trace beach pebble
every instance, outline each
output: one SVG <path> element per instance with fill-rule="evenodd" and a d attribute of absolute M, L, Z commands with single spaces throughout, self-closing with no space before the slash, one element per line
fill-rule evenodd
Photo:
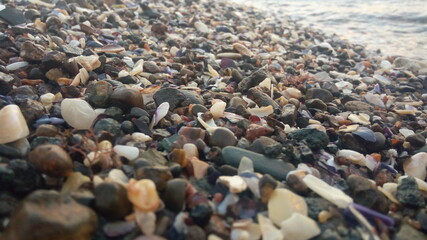
<path fill-rule="evenodd" d="M 129 200 L 134 206 L 136 208 L 140 211 L 145 212 L 150 212 L 154 211 L 159 207 L 160 201 L 154 182 L 148 179 L 143 179 L 138 181 L 134 179 L 131 179 L 126 187 L 127 189 L 127 195 Z"/>
<path fill-rule="evenodd" d="M 113 149 L 115 153 L 119 156 L 127 158 L 128 160 L 132 160 L 136 159 L 139 155 L 139 149 L 135 147 L 122 145 L 115 145 Z"/>
<path fill-rule="evenodd" d="M 187 187 L 188 182 L 186 180 L 182 179 L 174 179 L 167 182 L 166 188 L 164 193 L 163 200 L 167 208 L 172 211 L 177 212 L 181 211 L 183 209 L 185 202 L 185 190 Z"/>
<path fill-rule="evenodd" d="M 406 175 L 415 177 L 421 179 L 425 179 L 426 177 L 427 172 L 426 168 L 427 164 L 427 153 L 423 152 L 421 152 L 414 155 L 408 159 L 403 163 L 403 168 L 405 172 Z"/>
<path fill-rule="evenodd" d="M 113 221 L 122 219 L 126 216 L 129 215 L 132 209 L 132 205 L 129 201 L 127 195 L 127 191 L 125 187 L 120 184 L 112 182 L 107 183 L 102 183 L 96 186 L 94 190 L 95 198 L 95 207 L 97 211 L 104 217 L 108 220 Z"/>
<path fill-rule="evenodd" d="M 37 170 L 51 177 L 57 178 L 66 176 L 70 174 L 72 170 L 73 166 L 72 160 L 68 153 L 64 149 L 59 146 L 50 144 L 44 144 L 46 145 L 41 145 L 37 147 L 31 151 L 28 157 L 30 162 L 34 165 Z"/>
<path fill-rule="evenodd" d="M 291 217 L 285 220 L 280 224 L 281 230 L 285 239 L 302 240 L 307 240 L 319 235 L 321 231 L 316 222 L 310 218 L 305 215 L 298 212 L 294 212 Z M 304 226 L 304 231 L 301 231 L 299 227 Z"/>
<path fill-rule="evenodd" d="M 76 129 L 82 130 L 89 129 L 92 125 L 93 122 L 97 115 L 93 109 L 86 101 L 79 99 L 64 99 L 61 103 L 61 112 L 62 116 L 67 123 Z"/>
<path fill-rule="evenodd" d="M 214 146 L 224 147 L 229 146 L 234 146 L 237 144 L 237 140 L 232 131 L 226 128 L 221 127 L 214 130 L 210 138 L 210 143 Z"/>
<path fill-rule="evenodd" d="M 26 121 L 20 109 L 17 105 L 7 105 L 0 110 L 0 144 L 9 143 L 20 139 L 25 137 L 29 135 L 29 129 Z"/>

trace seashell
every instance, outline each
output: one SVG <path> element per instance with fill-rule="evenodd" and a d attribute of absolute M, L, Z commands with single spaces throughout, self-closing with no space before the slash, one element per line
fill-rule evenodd
<path fill-rule="evenodd" d="M 388 191 L 387 191 L 383 188 L 379 186 L 376 188 L 382 193 L 390 200 L 394 203 L 400 205 L 400 202 L 396 199 L 397 198 L 393 195 Z M 396 183 L 396 187 L 397 189 L 397 185 Z"/>
<path fill-rule="evenodd" d="M 242 57 L 242 55 L 238 53 L 228 52 L 223 52 L 225 53 L 220 53 L 216 55 L 216 57 L 221 59 L 222 58 L 237 59 L 243 58 Z"/>
<path fill-rule="evenodd" d="M 348 119 L 352 121 L 354 123 L 365 125 L 370 125 L 370 118 L 368 114 L 362 113 L 358 113 L 360 114 L 350 114 L 348 117 Z"/>
<path fill-rule="evenodd" d="M 94 70 L 100 67 L 101 66 L 101 62 L 99 60 L 99 56 L 93 55 L 89 56 L 80 56 L 70 59 L 69 62 L 71 62 L 74 60 L 83 67 L 89 72 Z"/>
<path fill-rule="evenodd" d="M 262 214 L 258 214 L 257 216 L 259 224 L 260 229 L 262 234 L 262 239 L 265 240 L 282 240 L 285 238 L 284 237 L 281 231 L 275 227 L 271 220 L 265 217 Z"/>
<path fill-rule="evenodd" d="M 137 132 L 136 132 L 132 134 L 132 137 L 133 141 L 138 142 L 142 142 L 151 141 L 152 139 L 151 137 L 143 133 Z"/>
<path fill-rule="evenodd" d="M 284 221 L 280 224 L 282 233 L 287 239 L 298 240 L 307 240 L 313 238 L 321 233 L 320 229 L 315 221 L 303 214 L 297 212 L 292 214 L 292 216 Z M 299 228 L 304 225 L 304 232 Z"/>
<path fill-rule="evenodd" d="M 219 127 L 215 124 L 215 123 L 213 119 L 207 120 L 209 121 L 204 121 L 201 116 L 202 116 L 203 113 L 199 112 L 198 115 L 197 119 L 200 124 L 207 130 L 209 131 L 213 131 L 217 128 Z"/>
<path fill-rule="evenodd" d="M 27 137 L 29 134 L 29 129 L 25 119 L 20 109 L 17 105 L 7 105 L 0 110 L 0 144 L 10 143 L 23 138 Z"/>
<path fill-rule="evenodd" d="M 237 123 L 239 121 L 244 119 L 244 117 L 240 116 L 240 115 L 228 112 L 224 112 L 223 117 L 227 118 L 231 123 Z"/>
<path fill-rule="evenodd" d="M 359 127 L 357 130 L 352 133 L 352 134 L 357 136 L 363 139 L 368 142 L 374 142 L 376 141 L 376 137 L 373 131 L 368 128 L 364 127 Z"/>
<path fill-rule="evenodd" d="M 138 75 L 143 72 L 143 64 L 137 64 L 139 65 L 135 65 L 134 68 L 128 73 L 132 76 L 134 76 Z"/>
<path fill-rule="evenodd" d="M 44 94 L 40 96 L 40 100 L 44 106 L 46 106 L 50 105 L 54 102 L 55 98 L 55 95 L 51 93 L 47 93 L 45 94 Z"/>
<path fill-rule="evenodd" d="M 69 85 L 76 86 L 78 86 L 80 84 L 81 80 L 81 75 L 79 72 L 74 78 Z M 69 82 L 68 79 L 69 78 L 60 78 L 55 81 L 60 85 L 68 85 L 65 83 Z"/>
<path fill-rule="evenodd" d="M 196 179 L 201 179 L 205 177 L 209 166 L 209 164 L 205 162 L 200 160 L 196 157 L 191 157 L 190 161 L 192 166 L 193 166 L 193 174 Z M 187 155 L 186 156 L 187 158 Z"/>
<path fill-rule="evenodd" d="M 353 203 L 353 199 L 340 190 L 340 189 L 332 187 L 322 180 L 312 175 L 308 175 L 303 178 L 303 181 L 307 186 L 309 188 L 314 192 L 316 193 L 325 199 L 331 202 L 341 208 L 345 208 L 349 206 L 349 205 Z"/>
<path fill-rule="evenodd" d="M 113 149 L 115 153 L 119 156 L 121 156 L 127 158 L 128 160 L 132 160 L 136 159 L 139 155 L 139 149 L 136 147 L 129 146 L 123 145 L 115 145 Z"/>
<path fill-rule="evenodd" d="M 222 101 L 219 101 L 212 105 L 212 108 L 211 106 L 210 111 L 214 119 L 220 118 L 224 115 L 224 111 L 226 106 L 226 103 Z"/>
<path fill-rule="evenodd" d="M 356 152 L 357 151 L 342 149 L 344 150 L 339 150 L 336 154 L 337 157 L 341 157 L 346 159 L 351 162 L 351 163 L 360 165 L 361 166 L 366 166 L 366 160 L 363 154 Z"/>
<path fill-rule="evenodd" d="M 151 212 L 155 211 L 158 207 L 160 203 L 159 197 L 157 193 L 156 187 L 153 181 L 149 179 L 143 179 L 138 181 L 134 179 L 130 179 L 130 180 L 127 186 L 128 193 L 128 197 L 129 201 L 133 204 L 136 209 L 142 212 Z"/>
<path fill-rule="evenodd" d="M 91 106 L 84 100 L 78 99 L 66 98 L 61 103 L 61 114 L 65 121 L 71 126 L 76 129 L 81 130 L 91 129 L 90 128 L 97 115 Z"/>
<path fill-rule="evenodd" d="M 251 56 L 253 55 L 252 51 L 247 48 L 247 47 L 242 44 L 238 43 L 234 43 L 233 46 L 233 48 L 241 54 L 244 55 Z"/>
<path fill-rule="evenodd" d="M 298 213 L 306 215 L 308 214 L 308 208 L 304 198 L 303 198 L 289 190 L 281 188 L 276 188 L 273 192 L 268 201 L 268 216 L 271 220 L 271 221 L 277 225 L 279 225 L 285 220 L 291 217 L 293 213 Z"/>
<path fill-rule="evenodd" d="M 107 45 L 100 48 L 95 48 L 95 52 L 100 53 L 118 53 L 126 50 L 125 49 L 125 48 L 121 46 L 117 45 Z"/>
<path fill-rule="evenodd" d="M 396 113 L 400 115 L 415 115 L 416 111 L 417 110 L 395 110 Z"/>
<path fill-rule="evenodd" d="M 367 102 L 375 106 L 377 106 L 381 108 L 385 108 L 384 102 L 377 96 L 369 92 L 364 96 L 364 97 Z"/>
<path fill-rule="evenodd" d="M 340 127 L 338 131 L 341 132 L 347 133 L 355 131 L 359 128 L 359 125 L 357 124 L 354 124 L 350 125 L 345 125 Z"/>
<path fill-rule="evenodd" d="M 6 68 L 8 71 L 13 71 L 17 70 L 21 68 L 27 67 L 29 64 L 29 63 L 25 61 L 20 61 L 22 62 L 17 62 L 7 65 Z"/>
<path fill-rule="evenodd" d="M 257 108 L 248 108 L 247 111 L 252 115 L 258 116 L 259 117 L 263 117 L 268 116 L 274 112 L 273 107 L 270 105 L 268 106 Z"/>
<path fill-rule="evenodd" d="M 35 27 L 38 31 L 39 30 L 40 33 L 45 33 L 46 31 L 46 24 L 42 22 L 39 18 L 37 18 L 34 23 L 34 29 Z"/>
<path fill-rule="evenodd" d="M 162 102 L 157 108 L 153 116 L 152 121 L 150 124 L 150 129 L 151 129 L 158 124 L 158 122 L 166 116 L 169 110 L 170 106 L 168 102 Z"/>
<path fill-rule="evenodd" d="M 219 73 L 210 65 L 208 65 L 208 69 L 209 73 L 212 77 L 220 77 Z"/>
<path fill-rule="evenodd" d="M 263 87 L 269 89 L 272 87 L 271 79 L 269 78 L 267 78 L 263 80 L 259 85 L 261 87 Z"/>
<path fill-rule="evenodd" d="M 374 77 L 373 78 L 379 82 L 385 85 L 387 85 L 391 84 L 391 81 L 387 78 L 381 75 L 377 74 L 376 74 L 372 76 Z"/>
<path fill-rule="evenodd" d="M 425 179 L 427 173 L 426 169 L 427 163 L 427 153 L 423 152 L 421 152 L 414 155 L 403 163 L 403 167 L 405 174 L 406 175 L 415 177 L 421 179 Z"/>
<path fill-rule="evenodd" d="M 400 130 L 399 128 L 399 133 L 401 134 L 406 138 L 411 135 L 415 134 L 416 133 L 412 130 L 405 128 L 401 128 Z"/>
<path fill-rule="evenodd" d="M 239 176 L 235 175 L 236 176 L 223 176 L 219 177 L 219 181 L 229 187 L 229 191 L 232 193 L 238 193 L 242 192 L 247 189 L 247 185 L 243 178 Z"/>
<path fill-rule="evenodd" d="M 128 71 L 124 70 L 121 70 L 118 74 L 118 78 L 120 78 L 125 77 L 130 75 Z"/>

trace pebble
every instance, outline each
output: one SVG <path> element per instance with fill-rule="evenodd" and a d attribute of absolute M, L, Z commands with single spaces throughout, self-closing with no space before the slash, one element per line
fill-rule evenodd
<path fill-rule="evenodd" d="M 283 221 L 288 219 L 295 213 L 299 213 L 307 216 L 307 205 L 305 202 L 304 198 L 303 198 L 288 190 L 284 189 L 276 188 L 271 195 L 268 201 L 268 216 L 274 224 L 280 226 Z"/>
<path fill-rule="evenodd" d="M 321 231 L 316 222 L 310 218 L 305 215 L 298 212 L 294 212 L 291 217 L 283 221 L 280 225 L 283 236 L 286 236 L 286 239 L 307 240 L 319 235 Z M 300 228 L 302 226 L 304 226 L 304 230 L 302 232 Z"/>
<path fill-rule="evenodd" d="M 144 105 L 143 98 L 141 93 L 135 89 L 132 89 L 124 87 L 119 87 L 115 89 L 114 90 L 110 96 L 111 104 L 120 108 L 124 110 L 128 110 L 133 107 L 138 107 L 142 108 Z"/>
<path fill-rule="evenodd" d="M 21 240 L 28 239 L 28 234 L 32 229 L 39 228 L 37 238 L 42 240 L 55 239 L 62 239 L 66 236 L 71 239 L 76 239 L 87 240 L 91 239 L 93 233 L 95 232 L 98 220 L 96 214 L 89 208 L 79 204 L 69 196 L 61 195 L 54 191 L 39 190 L 30 194 L 14 212 L 6 229 L 3 236 L 6 239 L 12 239 Z M 52 214 L 52 212 L 59 212 L 62 214 Z M 45 227 L 40 229 L 40 225 Z"/>
<path fill-rule="evenodd" d="M 131 179 L 126 187 L 127 189 L 127 195 L 129 200 L 134 206 L 137 210 L 144 212 L 152 212 L 156 210 L 160 204 L 160 200 L 158 195 L 156 189 L 154 182 L 148 179 L 144 179 L 137 181 L 135 179 Z"/>
<path fill-rule="evenodd" d="M 113 149 L 115 153 L 119 156 L 124 157 L 131 161 L 136 159 L 139 155 L 139 149 L 136 147 L 121 145 L 115 145 Z"/>
<path fill-rule="evenodd" d="M 89 129 L 92 125 L 97 115 L 93 109 L 86 101 L 79 99 L 73 99 L 64 99 L 61 103 L 61 114 L 64 119 L 69 125 L 78 130 L 83 129 L 81 130 Z"/>
<path fill-rule="evenodd" d="M 426 166 L 427 164 L 427 153 L 423 152 L 421 152 L 414 155 L 403 163 L 403 168 L 405 172 L 406 175 L 415 177 L 421 179 L 425 179 L 427 174 Z"/>
<path fill-rule="evenodd" d="M 20 109 L 17 105 L 7 105 L 0 110 L 0 144 L 9 143 L 23 138 L 29 136 L 29 129 L 25 119 Z"/>
<path fill-rule="evenodd" d="M 50 144 L 45 144 L 37 147 L 31 151 L 28 157 L 29 162 L 33 164 L 37 170 L 51 177 L 58 178 L 63 177 L 68 175 L 72 172 L 73 164 L 72 160 L 68 153 L 62 148 L 56 145 Z"/>
<path fill-rule="evenodd" d="M 175 212 L 178 212 L 182 210 L 184 206 L 185 202 L 185 189 L 187 188 L 188 182 L 182 179 L 173 179 L 169 181 L 168 181 L 166 186 L 164 195 L 163 200 L 167 208 Z"/>
<path fill-rule="evenodd" d="M 413 177 L 407 177 L 409 178 L 405 178 L 398 184 L 397 189 L 396 196 L 397 200 L 403 204 L 418 208 L 425 206 L 425 200 L 421 192 L 418 188 L 418 185 L 416 181 Z"/>
<path fill-rule="evenodd" d="M 109 221 L 116 221 L 122 219 L 131 213 L 132 206 L 128 199 L 127 194 L 126 188 L 121 185 L 117 183 L 112 182 L 110 183 L 102 183 L 96 186 L 94 190 L 95 198 L 95 207 L 98 212 Z"/>
<path fill-rule="evenodd" d="M 326 103 L 330 102 L 333 100 L 333 96 L 330 91 L 320 88 L 311 88 L 307 90 L 306 97 L 308 99 L 319 99 Z"/>
<path fill-rule="evenodd" d="M 226 128 L 221 128 L 223 127 L 215 129 L 210 137 L 210 144 L 212 144 L 214 146 L 224 147 L 229 146 L 234 146 L 237 144 L 237 140 L 232 131 Z"/>

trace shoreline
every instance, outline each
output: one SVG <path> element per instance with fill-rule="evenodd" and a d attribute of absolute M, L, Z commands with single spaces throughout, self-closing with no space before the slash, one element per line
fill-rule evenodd
<path fill-rule="evenodd" d="M 0 122 L 0 207 L 0 240 L 91 239 L 161 240 L 166 239 L 250 240 L 263 239 L 328 239 L 332 238 L 373 239 L 421 239 L 427 236 L 426 180 L 427 154 L 427 65 L 404 57 L 371 56 L 363 46 L 300 26 L 297 22 L 231 3 L 203 0 L 148 1 L 140 4 L 130 0 L 82 1 L 75 3 L 60 1 L 56 5 L 38 0 L 31 0 L 28 6 L 8 7 L 0 11 L 0 16 L 6 23 L 0 24 Z"/>

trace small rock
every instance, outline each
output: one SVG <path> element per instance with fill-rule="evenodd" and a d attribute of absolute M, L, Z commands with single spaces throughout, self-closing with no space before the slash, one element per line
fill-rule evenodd
<path fill-rule="evenodd" d="M 137 107 L 142 108 L 144 105 L 142 94 L 137 90 L 124 87 L 117 87 L 110 96 L 111 102 L 113 105 L 119 107 L 125 111 L 129 110 L 133 107 Z"/>
<path fill-rule="evenodd" d="M 306 97 L 308 99 L 319 99 L 326 103 L 330 102 L 333 100 L 333 96 L 330 91 L 320 88 L 311 88 L 307 90 Z"/>
<path fill-rule="evenodd" d="M 86 101 L 79 99 L 64 99 L 61 104 L 61 112 L 62 116 L 67 123 L 76 129 L 80 129 L 84 130 L 90 128 L 97 115 L 90 105 Z"/>
<path fill-rule="evenodd" d="M 56 145 L 49 144 L 45 144 L 37 147 L 31 151 L 28 157 L 30 163 L 34 165 L 37 170 L 51 177 L 57 178 L 66 176 L 71 173 L 73 166 L 72 160 L 68 154 L 64 149 Z"/>
<path fill-rule="evenodd" d="M 31 62 L 40 61 L 44 58 L 45 54 L 44 49 L 43 51 L 42 46 L 38 45 L 35 44 L 29 41 L 25 41 L 21 46 L 20 51 L 20 57 L 27 61 Z"/>
<path fill-rule="evenodd" d="M 162 191 L 166 188 L 167 182 L 173 178 L 171 171 L 167 167 L 159 166 L 156 166 L 152 167 L 141 167 L 137 169 L 135 173 L 135 177 L 137 180 L 144 179 L 148 179 L 152 180 L 155 184 L 157 190 Z"/>
<path fill-rule="evenodd" d="M 418 185 L 414 177 L 408 177 L 403 179 L 402 179 L 397 188 L 396 198 L 403 204 L 414 207 L 420 208 L 424 206 L 425 206 L 425 201 L 424 197 L 418 188 Z"/>
<path fill-rule="evenodd" d="M 21 204 L 11 217 L 10 222 L 3 235 L 4 239 L 25 240 L 33 240 L 38 239 L 42 240 L 55 239 L 60 239 L 69 240 L 73 239 L 90 240 L 97 226 L 97 216 L 91 209 L 79 204 L 69 196 L 61 195 L 54 191 L 38 190 L 29 195 Z M 34 229 L 37 229 L 37 235 L 31 236 L 27 235 Z M 57 212 L 62 214 L 51 214 Z"/>
<path fill-rule="evenodd" d="M 308 209 L 306 204 L 304 198 L 301 197 L 286 189 L 282 189 L 276 188 L 272 194 L 268 202 L 268 215 L 272 222 L 277 225 L 281 225 L 284 220 L 288 219 L 295 213 L 299 213 L 304 215 L 308 215 Z"/>
<path fill-rule="evenodd" d="M 109 99 L 113 91 L 111 84 L 105 81 L 99 81 L 92 83 L 87 87 L 86 94 L 88 101 L 93 107 L 98 108 L 107 107 Z"/>
<path fill-rule="evenodd" d="M 284 124 L 287 124 L 294 127 L 297 116 L 297 108 L 295 105 L 291 104 L 286 104 L 282 109 L 282 111 L 280 119 Z"/>
<path fill-rule="evenodd" d="M 20 109 L 17 105 L 7 105 L 0 110 L 0 144 L 8 143 L 13 142 L 20 139 L 29 136 L 29 131 L 27 123 Z"/>
<path fill-rule="evenodd" d="M 426 145 L 426 140 L 424 136 L 420 134 L 414 134 L 407 137 L 406 137 L 405 141 L 409 142 L 413 147 L 417 148 L 424 147 L 422 146 Z"/>
<path fill-rule="evenodd" d="M 95 124 L 94 129 L 95 133 L 98 134 L 103 133 L 101 132 L 106 132 L 116 136 L 120 133 L 120 123 L 117 121 L 111 118 L 105 118 L 107 119 L 102 119 Z M 133 150 L 130 154 L 129 152 L 129 156 L 134 156 L 134 152 Z"/>
<path fill-rule="evenodd" d="M 263 126 L 255 124 L 250 124 L 247 129 L 246 132 L 246 136 L 245 138 L 251 141 L 252 141 L 262 136 L 267 136 L 271 135 L 274 131 L 274 129 L 268 126 Z"/>
<path fill-rule="evenodd" d="M 302 130 L 297 130 L 289 134 L 289 138 L 299 141 L 305 140 L 310 148 L 314 150 L 319 150 L 324 148 L 328 145 L 329 141 L 329 137 L 323 132 L 316 129 L 300 129 Z"/>
<path fill-rule="evenodd" d="M 237 144 L 237 140 L 233 132 L 226 128 L 220 127 L 222 128 L 217 128 L 212 134 L 210 138 L 210 141 L 211 145 L 216 146 L 223 147 L 230 146 L 234 146 Z"/>
<path fill-rule="evenodd" d="M 127 190 L 121 185 L 117 183 L 111 182 L 106 182 L 104 183 L 98 184 L 94 190 L 95 198 L 95 206 L 97 211 L 104 217 L 108 220 L 113 221 L 119 220 L 130 214 L 132 210 L 132 206 L 127 197 Z"/>
<path fill-rule="evenodd" d="M 260 136 L 262 137 L 257 138 L 251 145 L 249 149 L 250 150 L 273 158 L 278 156 L 281 153 L 282 145 L 278 142 L 270 138 L 264 136 Z"/>
<path fill-rule="evenodd" d="M 312 219 L 300 213 L 296 212 L 288 219 L 287 219 L 280 224 L 283 235 L 287 237 L 285 238 L 296 240 L 307 240 L 319 235 L 321 231 L 316 222 Z M 304 230 L 302 232 L 300 228 L 302 226 L 304 226 Z"/>
<path fill-rule="evenodd" d="M 356 111 L 367 112 L 371 112 L 373 111 L 373 107 L 367 103 L 359 101 L 349 101 L 345 103 L 345 107 L 347 110 L 348 111 Z"/>
<path fill-rule="evenodd" d="M 318 109 L 324 111 L 328 110 L 327 109 L 327 105 L 321 100 L 316 98 L 312 99 L 310 99 L 305 102 L 305 105 L 309 108 L 313 108 Z"/>
<path fill-rule="evenodd" d="M 168 180 L 163 198 L 163 200 L 167 208 L 175 212 L 179 212 L 183 209 L 185 201 L 185 194 L 188 182 L 186 180 L 182 179 L 173 179 L 169 181 Z"/>
<path fill-rule="evenodd" d="M 14 81 L 14 77 L 8 74 L 6 74 L 2 72 L 0 72 L 0 95 L 7 95 L 13 88 Z"/>
<path fill-rule="evenodd" d="M 187 105 L 183 102 L 186 102 L 187 98 L 186 97 L 183 93 L 178 90 L 174 88 L 162 88 L 155 93 L 153 97 L 155 102 L 157 106 L 164 102 L 168 102 L 170 106 L 170 111 L 173 111 L 175 108 Z"/>

